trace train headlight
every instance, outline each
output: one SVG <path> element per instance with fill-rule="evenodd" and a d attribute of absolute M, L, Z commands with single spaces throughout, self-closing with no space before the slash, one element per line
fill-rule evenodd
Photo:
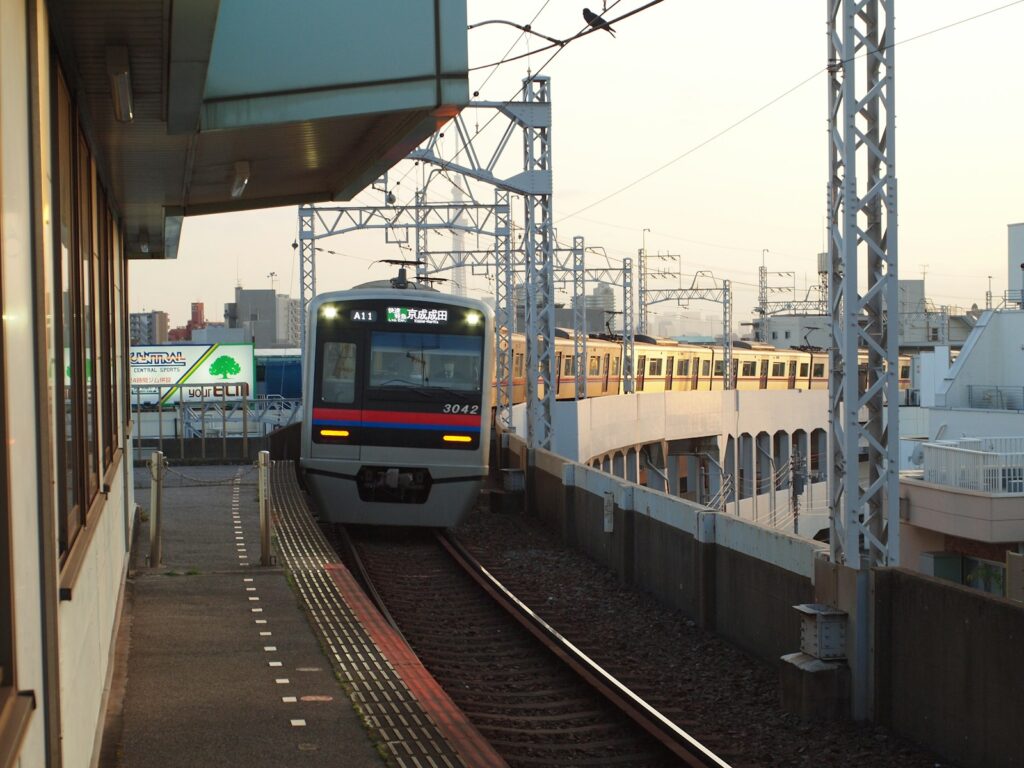
<path fill-rule="evenodd" d="M 482 319 L 480 313 L 476 312 L 469 312 L 466 316 L 466 323 L 471 326 L 475 326 L 479 324 Z"/>
<path fill-rule="evenodd" d="M 332 305 L 328 305 L 323 307 L 321 312 L 322 316 L 326 319 L 332 319 L 338 316 L 338 311 L 336 307 Z"/>

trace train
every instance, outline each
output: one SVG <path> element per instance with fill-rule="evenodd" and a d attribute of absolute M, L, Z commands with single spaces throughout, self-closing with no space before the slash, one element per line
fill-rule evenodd
<path fill-rule="evenodd" d="M 487 474 L 493 399 L 494 312 L 482 301 L 445 294 L 405 278 L 404 269 L 395 280 L 371 282 L 350 290 L 319 295 L 309 304 L 304 378 L 304 417 L 301 429 L 300 470 L 304 484 L 314 498 L 322 520 L 334 523 L 452 528 L 473 508 Z"/>
<path fill-rule="evenodd" d="M 636 334 L 634 350 L 634 392 L 690 391 L 723 389 L 725 380 L 723 351 L 720 345 L 694 344 Z M 829 351 L 813 348 L 778 348 L 759 342 L 733 341 L 731 389 L 829 389 Z M 587 340 L 586 385 L 588 397 L 623 394 L 625 387 L 625 378 L 622 371 L 623 348 L 622 337 L 609 334 L 590 334 Z M 557 399 L 574 399 L 576 395 L 574 340 L 571 330 L 556 328 L 553 383 Z M 525 337 L 512 333 L 512 402 L 517 403 L 525 401 Z M 911 359 L 901 355 L 899 359 L 898 385 L 903 399 L 910 386 Z M 862 349 L 858 361 L 862 391 L 866 385 L 867 355 Z"/>
<path fill-rule="evenodd" d="M 303 381 L 303 409 L 299 471 L 324 520 L 332 523 L 442 527 L 454 527 L 471 511 L 488 472 L 489 440 L 496 394 L 494 314 L 482 301 L 448 295 L 410 280 L 400 271 L 399 278 L 317 296 L 310 304 Z M 721 347 L 681 343 L 637 334 L 634 349 L 634 389 L 637 393 L 723 389 L 726 374 Z M 732 354 L 732 386 L 739 389 L 828 389 L 828 353 L 817 349 L 779 349 L 763 344 L 736 341 Z M 588 397 L 615 395 L 624 390 L 622 337 L 595 334 L 587 339 L 585 378 Z M 574 399 L 576 383 L 574 346 L 572 333 L 559 328 L 554 341 L 554 386 L 557 399 Z M 511 334 L 512 402 L 526 400 L 525 337 Z M 900 390 L 909 388 L 910 358 L 900 357 Z M 865 384 L 866 357 L 860 363 Z"/>

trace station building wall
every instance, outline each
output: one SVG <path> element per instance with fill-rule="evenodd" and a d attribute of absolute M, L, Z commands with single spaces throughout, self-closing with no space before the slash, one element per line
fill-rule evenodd
<path fill-rule="evenodd" d="M 123 458 L 127 449 L 126 268 L 115 202 L 108 197 L 82 115 L 52 47 L 45 2 L 0 0 L 0 310 L 0 428 L 5 438 L 0 447 L 0 752 L 21 765 L 89 766 L 99 742 L 132 523 L 133 493 Z"/>

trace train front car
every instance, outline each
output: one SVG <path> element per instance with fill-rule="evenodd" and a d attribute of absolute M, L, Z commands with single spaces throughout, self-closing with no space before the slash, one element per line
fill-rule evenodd
<path fill-rule="evenodd" d="M 420 289 L 370 289 L 320 295 L 310 308 L 301 467 L 323 518 L 335 523 L 453 527 L 472 509 L 487 472 L 491 412 L 490 373 L 493 367 L 493 312 L 482 302 Z"/>

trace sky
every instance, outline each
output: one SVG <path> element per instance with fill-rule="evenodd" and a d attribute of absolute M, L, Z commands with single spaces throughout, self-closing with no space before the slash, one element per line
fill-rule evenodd
<path fill-rule="evenodd" d="M 470 92 L 489 102 L 516 97 L 526 70 L 551 76 L 553 209 L 559 242 L 583 235 L 589 248 L 603 249 L 607 262 L 596 253 L 587 264 L 616 266 L 644 245 L 649 253 L 676 254 L 676 259 L 657 262 L 679 274 L 651 281 L 651 288 L 687 287 L 699 269 L 734 282 L 734 332 L 751 319 L 762 257 L 769 271 L 794 272 L 798 291 L 817 281 L 817 253 L 825 249 L 827 150 L 826 3 L 705 2 L 666 0 L 616 24 L 616 36 L 598 32 L 573 41 L 548 62 L 554 51 L 535 52 L 544 42 L 505 25 L 490 24 L 468 31 L 470 68 L 531 51 L 529 57 L 470 72 Z M 926 294 L 936 305 L 983 306 L 990 280 L 997 301 L 1007 286 L 1007 224 L 1024 221 L 1024 87 L 1017 45 L 1024 25 L 1024 0 L 896 0 L 895 53 L 900 278 L 926 278 Z M 165 310 L 174 326 L 186 322 L 191 301 L 205 301 L 208 320 L 219 320 L 236 284 L 298 296 L 297 211 L 292 207 L 186 218 L 176 260 L 130 264 L 131 311 Z M 322 239 L 317 264 L 318 291 L 336 290 L 394 274 L 375 260 L 412 257 L 377 230 Z M 582 0 L 467 0 L 469 25 L 496 19 L 531 25 L 541 34 L 563 39 L 583 29 Z M 411 200 L 425 168 L 403 161 L 388 173 L 389 185 L 400 204 Z M 718 314 L 715 304 L 651 305 L 652 318 Z M 508 177 L 522 169 L 522 144 L 517 133 L 497 170 Z M 474 142 L 478 153 L 489 156 L 506 121 L 498 117 Z M 451 200 L 453 186 L 435 173 L 428 188 L 429 200 Z M 606 15 L 610 19 L 644 5 L 646 0 L 618 0 Z M 471 276 L 467 290 L 472 295 L 492 295 L 485 276 Z M 351 204 L 383 205 L 382 192 L 364 189 Z M 463 113 L 474 131 L 491 116 L 482 109 Z M 455 179 L 483 201 L 493 200 L 491 189 Z M 450 236 L 431 233 L 430 249 L 450 247 Z M 441 154 L 457 152 L 451 131 L 441 143 Z M 514 205 L 516 222 L 522 223 L 522 202 Z M 792 283 L 795 278 L 773 278 L 771 284 Z M 601 0 L 589 0 L 592 10 L 602 11 Z"/>

